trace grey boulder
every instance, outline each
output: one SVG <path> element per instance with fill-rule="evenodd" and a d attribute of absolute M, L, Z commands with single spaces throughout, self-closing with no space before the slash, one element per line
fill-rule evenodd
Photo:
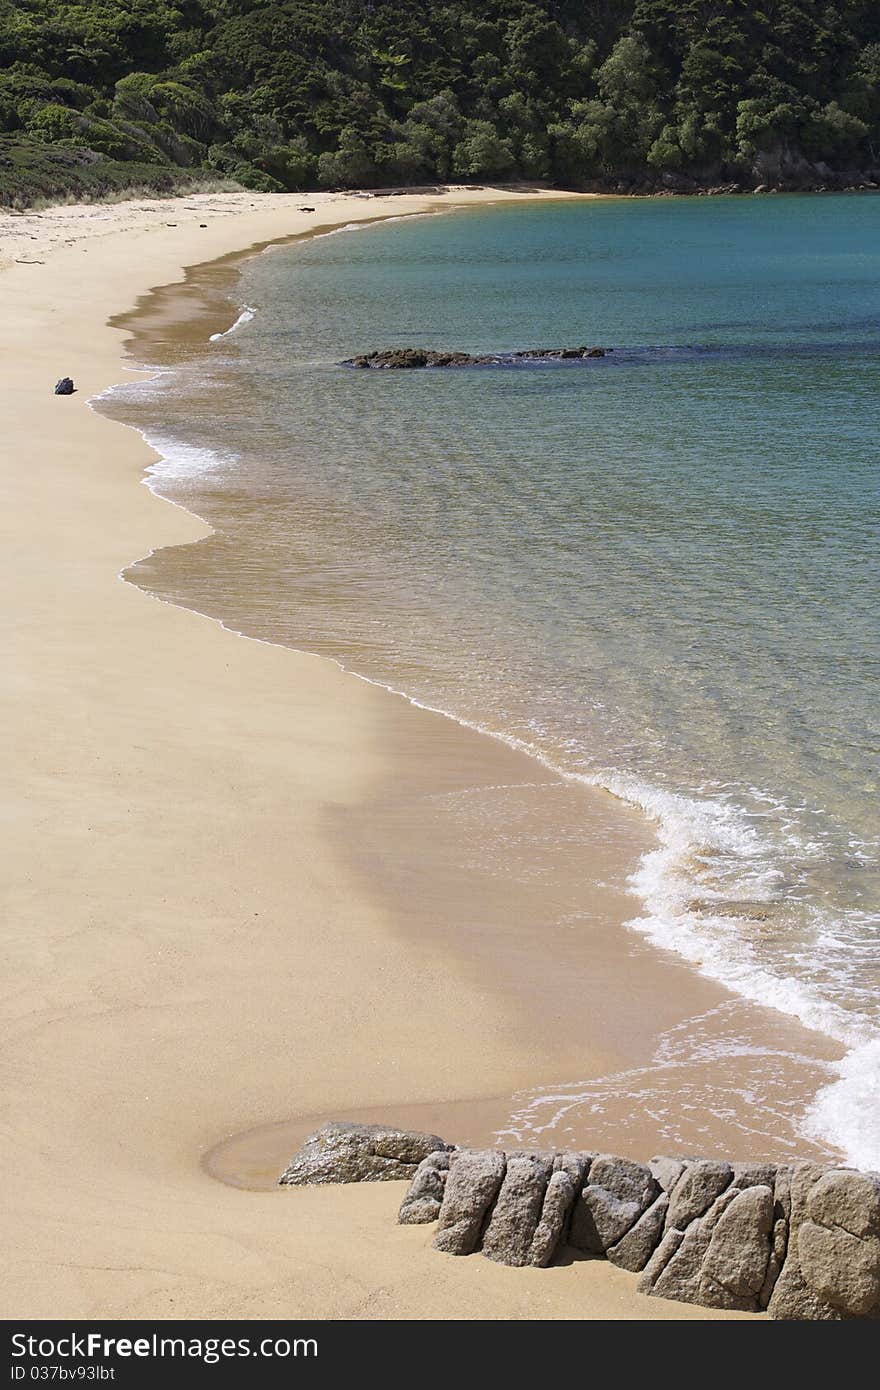
<path fill-rule="evenodd" d="M 837 1310 L 842 1317 L 880 1317 L 880 1177 L 843 1169 L 826 1172 L 810 1187 L 806 1202 L 806 1215 L 799 1227 L 797 1238 L 797 1255 L 800 1271 L 807 1286 L 824 1303 Z"/>
<path fill-rule="evenodd" d="M 668 1193 L 672 1190 L 682 1175 L 686 1165 L 684 1160 L 665 1156 L 656 1156 L 651 1158 L 648 1165 L 653 1176 L 663 1190 Z"/>
<path fill-rule="evenodd" d="M 422 1224 L 432 1222 L 438 1218 L 450 1164 L 450 1152 L 439 1150 L 428 1155 L 419 1165 L 399 1210 L 398 1218 L 399 1224 Z"/>
<path fill-rule="evenodd" d="M 762 1163 L 746 1161 L 734 1161 L 732 1165 L 733 1175 L 731 1186 L 742 1189 L 757 1186 L 767 1186 L 773 1191 L 778 1169 L 778 1165 L 770 1163 Z"/>
<path fill-rule="evenodd" d="M 552 1171 L 552 1156 L 548 1154 L 508 1154 L 505 1174 L 482 1239 L 482 1254 L 495 1262 L 515 1266 L 529 1265 L 532 1243 L 543 1211 L 545 1195 Z"/>
<path fill-rule="evenodd" d="M 766 1309 L 785 1260 L 788 1242 L 788 1223 L 784 1217 L 777 1217 L 774 1222 L 771 1240 L 771 1249 L 764 1280 L 758 1296 L 758 1304 L 760 1309 Z M 779 1210 L 775 1205 L 774 1210 Z"/>
<path fill-rule="evenodd" d="M 661 1238 L 669 1199 L 667 1193 L 663 1191 L 618 1242 L 607 1249 L 606 1253 L 610 1263 L 633 1272 L 640 1272 L 645 1268 Z"/>
<path fill-rule="evenodd" d="M 671 1192 L 666 1221 L 667 1228 L 672 1227 L 683 1230 L 694 1220 L 705 1213 L 716 1199 L 731 1183 L 734 1171 L 729 1163 L 704 1159 L 689 1162 Z"/>
<path fill-rule="evenodd" d="M 638 1286 L 640 1291 L 655 1296 L 691 1303 L 699 1303 L 702 1268 L 715 1229 L 724 1212 L 739 1194 L 735 1192 L 723 1192 L 713 1203 L 708 1212 L 689 1223 L 686 1230 L 682 1233 L 677 1226 L 670 1226 L 667 1212 L 667 1228 L 663 1240 L 645 1269 Z"/>
<path fill-rule="evenodd" d="M 477 1248 L 486 1216 L 500 1189 L 505 1174 L 506 1162 L 504 1153 L 497 1150 L 459 1150 L 451 1167 L 445 1186 L 439 1217 L 439 1227 L 433 1243 L 436 1249 L 455 1255 L 468 1255 Z"/>
<path fill-rule="evenodd" d="M 772 1188 L 767 1185 L 750 1185 L 741 1190 L 731 1188 L 732 1200 L 720 1216 L 711 1236 L 702 1267 L 698 1291 L 699 1301 L 707 1306 L 753 1311 L 758 1311 L 758 1296 L 763 1286 L 771 1253 L 774 1205 Z"/>
<path fill-rule="evenodd" d="M 557 1251 L 568 1242 L 572 1213 L 575 1202 L 582 1188 L 594 1154 L 565 1151 L 554 1155 L 551 1175 L 547 1187 L 540 1217 L 531 1243 L 527 1264 L 546 1268 Z"/>
<path fill-rule="evenodd" d="M 578 1191 L 568 1170 L 559 1167 L 552 1173 L 548 1182 L 540 1217 L 531 1242 L 526 1263 L 533 1266 L 547 1267 L 556 1252 L 565 1242 L 570 1215 Z"/>
<path fill-rule="evenodd" d="M 800 1258 L 800 1234 L 802 1226 L 808 1218 L 808 1202 L 812 1190 L 822 1177 L 825 1170 L 813 1163 L 803 1162 L 793 1166 L 788 1173 L 787 1192 L 782 1193 L 782 1199 L 789 1205 L 788 1236 L 784 1262 L 767 1304 L 767 1311 L 775 1320 L 841 1320 L 844 1316 L 843 1311 L 823 1295 L 807 1277 Z"/>
<path fill-rule="evenodd" d="M 880 1237 L 880 1178 L 872 1174 L 849 1170 L 832 1170 L 825 1173 L 810 1191 L 807 1203 L 808 1216 L 814 1221 L 826 1226 L 840 1226 L 857 1238 Z"/>
<path fill-rule="evenodd" d="M 821 1299 L 848 1317 L 880 1317 L 880 1240 L 873 1236 L 859 1238 L 839 1226 L 828 1227 L 816 1224 L 808 1219 L 801 1224 L 798 1239 L 798 1255 L 800 1267 L 807 1284 Z"/>
<path fill-rule="evenodd" d="M 588 1181 L 575 1204 L 571 1223 L 570 1242 L 575 1248 L 594 1254 L 602 1254 L 619 1242 L 656 1198 L 659 1188 L 650 1168 L 637 1162 L 612 1155 L 598 1155 L 591 1164 Z"/>
<path fill-rule="evenodd" d="M 437 1135 L 397 1130 L 385 1125 L 330 1122 L 308 1137 L 279 1179 L 280 1185 L 302 1185 L 411 1179 L 418 1166 L 429 1154 L 449 1148 Z"/>

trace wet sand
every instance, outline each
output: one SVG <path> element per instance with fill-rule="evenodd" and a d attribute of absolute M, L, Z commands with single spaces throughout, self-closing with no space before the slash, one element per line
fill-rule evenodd
<path fill-rule="evenodd" d="M 730 1004 L 728 995 L 620 929 L 632 909 L 624 881 L 650 830 L 594 792 L 570 788 L 517 753 L 354 678 L 323 659 L 240 638 L 204 616 L 157 602 L 117 577 L 136 558 L 159 546 L 194 547 L 205 526 L 138 486 L 151 454 L 138 435 L 88 409 L 87 399 L 122 377 L 124 331 L 106 325 L 153 286 L 182 281 L 183 267 L 313 228 L 434 205 L 437 195 L 380 200 L 318 195 L 316 217 L 296 213 L 296 197 L 207 196 L 0 220 L 2 256 L 26 249 L 28 264 L 4 268 L 4 590 L 14 653 L 2 683 L 8 771 L 3 794 L 7 844 L 3 1026 L 7 1267 L 5 1317 L 472 1317 L 703 1318 L 717 1315 L 636 1297 L 631 1275 L 583 1262 L 536 1275 L 437 1256 L 424 1231 L 394 1226 L 399 1186 L 261 1193 L 218 1181 L 217 1145 L 229 1136 L 324 1114 L 429 1120 L 451 1139 L 490 1138 L 522 1091 L 617 1075 L 650 1062 L 658 1033 Z M 551 898 L 576 904 L 580 919 L 548 941 L 548 891 L 522 884 L 535 825 L 577 825 L 577 851 L 553 870 Z M 518 820 L 506 860 L 475 834 L 471 808 Z M 655 1148 L 657 1124 L 623 1088 L 627 1149 Z M 78 395 L 55 399 L 51 386 L 62 373 L 75 377 Z M 462 201 L 501 196 L 492 190 L 453 195 Z M 579 1127 L 599 1135 L 598 1113 Z"/>

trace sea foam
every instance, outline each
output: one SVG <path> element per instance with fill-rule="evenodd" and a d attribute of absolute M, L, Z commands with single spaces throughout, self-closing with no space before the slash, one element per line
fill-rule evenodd
<path fill-rule="evenodd" d="M 258 310 L 249 306 L 245 306 L 233 324 L 224 331 L 215 333 L 210 335 L 209 341 L 214 342 L 229 336 L 245 324 L 253 320 Z"/>
<path fill-rule="evenodd" d="M 785 900 L 785 877 L 774 861 L 774 850 L 747 821 L 741 809 L 730 802 L 677 795 L 623 776 L 589 778 L 647 814 L 657 829 L 658 847 L 644 854 L 629 883 L 644 905 L 644 912 L 627 923 L 659 947 L 675 951 L 701 973 L 719 982 L 743 998 L 786 1014 L 848 1047 L 847 1055 L 833 1066 L 839 1077 L 821 1090 L 802 1125 L 805 1133 L 841 1148 L 849 1162 L 862 1167 L 880 1166 L 880 1038 L 871 1019 L 858 1010 L 841 1007 L 811 981 L 773 969 L 760 960 L 744 928 L 742 906 L 771 909 Z"/>
<path fill-rule="evenodd" d="M 849 1052 L 835 1067 L 839 1077 L 820 1091 L 808 1111 L 803 1127 L 807 1134 L 832 1141 L 843 1149 L 849 1162 L 858 1167 L 880 1170 L 880 1039 L 875 1038 Z"/>

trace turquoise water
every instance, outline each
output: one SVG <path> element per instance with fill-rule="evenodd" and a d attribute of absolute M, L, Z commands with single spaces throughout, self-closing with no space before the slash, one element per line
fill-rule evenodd
<path fill-rule="evenodd" d="M 151 484 L 215 524 L 180 592 L 173 551 L 156 555 L 132 572 L 137 582 L 251 633 L 335 656 L 351 668 L 526 747 L 554 766 L 597 782 L 645 809 L 657 831 L 657 847 L 637 869 L 633 926 L 745 996 L 791 1014 L 848 1045 L 848 1057 L 806 1122 L 862 1164 L 880 1166 L 880 877 L 878 873 L 878 502 L 880 498 L 880 198 L 790 196 L 509 206 L 361 227 L 271 251 L 246 263 L 237 295 L 255 313 L 173 372 L 122 394 L 119 407 L 164 453 Z M 586 363 L 408 373 L 352 372 L 337 363 L 354 352 L 403 344 L 480 352 L 583 343 L 616 348 L 607 358 Z"/>

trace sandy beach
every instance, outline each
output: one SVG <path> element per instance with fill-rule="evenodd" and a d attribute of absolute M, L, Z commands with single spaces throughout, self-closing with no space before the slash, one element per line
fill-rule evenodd
<path fill-rule="evenodd" d="M 541 1272 L 437 1255 L 426 1230 L 395 1225 L 400 1184 L 272 1191 L 271 1166 L 315 1116 L 379 1118 L 434 1127 L 450 1140 L 487 1139 L 520 1087 L 642 1066 L 653 1034 L 730 1002 L 721 988 L 617 929 L 633 913 L 625 878 L 650 838 L 645 823 L 620 807 L 611 838 L 601 794 L 568 786 L 521 755 L 365 683 L 320 658 L 244 639 L 201 615 L 155 601 L 118 576 L 149 550 L 197 540 L 205 526 L 140 485 L 152 455 L 138 434 L 92 411 L 87 402 L 130 370 L 123 316 L 155 287 L 186 284 L 185 270 L 258 245 L 346 222 L 536 194 L 470 189 L 402 196 L 221 194 L 0 216 L 4 410 L 4 588 L 11 652 L 2 681 L 7 772 L 4 780 L 6 972 L 2 1015 L 7 1272 L 4 1317 L 195 1317 L 704 1319 L 733 1316 L 637 1296 L 634 1277 L 603 1263 L 576 1262 Z M 522 815 L 538 815 L 529 797 L 557 797 L 559 817 L 590 827 L 590 847 L 559 869 L 560 892 L 589 884 L 600 933 L 540 948 L 541 904 L 498 880 L 482 884 L 481 919 L 497 926 L 476 939 L 465 925 L 475 878 L 459 869 L 453 832 L 430 810 L 441 791 L 520 791 Z M 603 1123 L 637 1157 L 652 1139 L 622 1098 Z M 235 1150 L 226 1141 L 250 1130 L 270 1137 Z M 56 378 L 75 378 L 74 398 L 52 396 Z M 773 1017 L 752 1009 L 752 1027 L 774 1028 Z M 428 866 L 413 894 L 412 865 Z"/>

